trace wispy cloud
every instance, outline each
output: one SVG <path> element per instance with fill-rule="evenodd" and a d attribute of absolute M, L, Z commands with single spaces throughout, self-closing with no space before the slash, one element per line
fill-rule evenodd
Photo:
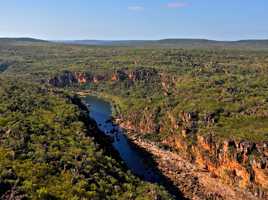
<path fill-rule="evenodd" d="M 171 2 L 167 4 L 167 7 L 171 9 L 176 9 L 183 8 L 189 6 L 189 4 L 188 3 L 180 2 Z"/>
<path fill-rule="evenodd" d="M 139 12 L 144 10 L 144 7 L 142 6 L 130 6 L 129 5 L 128 10 L 132 11 Z"/>

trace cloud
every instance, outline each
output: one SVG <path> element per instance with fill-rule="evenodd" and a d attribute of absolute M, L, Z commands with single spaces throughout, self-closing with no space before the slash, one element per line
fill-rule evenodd
<path fill-rule="evenodd" d="M 144 7 L 142 6 L 130 6 L 129 5 L 128 10 L 132 11 L 139 12 L 144 10 Z"/>
<path fill-rule="evenodd" d="M 171 9 L 175 9 L 187 7 L 189 5 L 187 3 L 179 2 L 171 2 L 167 4 L 167 7 Z"/>

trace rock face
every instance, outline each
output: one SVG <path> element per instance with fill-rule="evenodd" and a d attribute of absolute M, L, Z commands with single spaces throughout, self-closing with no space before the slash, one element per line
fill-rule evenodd
<path fill-rule="evenodd" d="M 200 168 L 210 171 L 214 176 L 219 177 L 227 183 L 231 185 L 250 190 L 254 195 L 264 199 L 268 198 L 268 161 L 266 153 L 267 151 L 267 143 L 257 143 L 242 141 L 225 140 L 225 141 L 216 140 L 212 135 L 204 136 L 197 135 L 196 141 L 194 145 L 187 142 L 187 138 L 179 136 L 174 139 L 175 141 L 176 148 L 182 151 L 187 151 L 186 154 L 188 154 Z"/>
<path fill-rule="evenodd" d="M 178 118 L 174 117 L 169 113 L 169 117 L 174 134 L 168 141 L 163 141 L 164 144 L 176 149 L 186 158 L 194 163 L 199 168 L 208 171 L 228 184 L 234 187 L 249 191 L 257 197 L 264 199 L 268 199 L 268 142 L 264 142 L 256 143 L 247 141 L 231 140 L 222 140 L 217 138 L 210 134 L 206 135 L 202 135 L 198 134 L 197 122 L 199 119 L 198 113 L 194 112 L 181 112 Z M 147 116 L 134 117 L 122 119 L 118 121 L 124 129 L 142 133 L 154 133 L 161 132 L 162 127 L 155 128 L 156 121 L 155 119 L 155 115 L 145 109 L 144 113 L 147 112 Z M 208 124 L 213 123 L 214 120 L 217 120 L 217 114 L 213 113 L 209 113 L 204 117 Z"/>
<path fill-rule="evenodd" d="M 75 75 L 74 76 L 78 83 L 80 84 L 84 84 L 88 82 L 92 81 L 93 78 L 92 78 L 91 74 L 87 73 L 81 73 L 77 72 L 73 74 Z"/>
<path fill-rule="evenodd" d="M 189 159 L 191 159 L 197 166 L 210 172 L 215 176 L 220 178 L 230 185 L 251 191 L 255 196 L 266 199 L 268 198 L 268 142 L 261 142 L 257 143 L 248 141 L 221 139 L 215 137 L 211 134 L 201 135 L 198 132 L 197 121 L 202 120 L 206 122 L 208 126 L 217 120 L 217 113 L 209 113 L 201 119 L 196 112 L 181 112 L 178 119 L 170 114 L 169 116 L 173 129 L 173 135 L 172 140 L 167 143 L 172 147 L 177 149 Z"/>
<path fill-rule="evenodd" d="M 72 85 L 78 83 L 78 80 L 76 76 L 72 73 L 68 71 L 64 71 L 63 73 L 50 79 L 49 81 L 48 79 L 48 83 L 54 86 L 59 87 L 71 86 Z"/>
<path fill-rule="evenodd" d="M 146 81 L 144 82 L 151 80 L 152 77 L 158 77 L 158 74 L 156 70 L 151 68 L 146 68 L 140 67 L 142 68 L 138 68 L 131 70 L 127 69 L 117 70 L 111 73 L 108 72 L 104 74 L 100 75 L 94 74 L 90 72 L 78 72 L 64 71 L 61 73 L 49 79 L 48 82 L 50 84 L 57 87 L 62 87 L 71 86 L 75 84 L 97 83 L 99 83 L 103 81 L 128 81 L 129 83 L 137 81 Z"/>
<path fill-rule="evenodd" d="M 210 199 L 217 200 L 256 200 L 260 198 L 257 198 L 249 192 L 242 189 L 236 188 L 234 191 L 233 187 L 219 180 L 219 177 L 212 176 L 211 173 L 206 170 L 200 169 L 195 166 L 198 166 L 190 162 L 177 153 L 176 152 L 172 152 L 163 148 L 159 147 L 156 143 L 147 141 L 138 137 L 134 134 L 129 136 L 135 144 L 149 152 L 154 156 L 154 159 L 157 164 L 157 168 L 179 189 L 187 199 L 202 200 L 206 200 Z"/>
<path fill-rule="evenodd" d="M 114 81 L 122 81 L 128 79 L 128 74 L 125 72 L 121 70 L 120 70 L 116 71 L 116 72 L 112 74 L 111 80 Z"/>

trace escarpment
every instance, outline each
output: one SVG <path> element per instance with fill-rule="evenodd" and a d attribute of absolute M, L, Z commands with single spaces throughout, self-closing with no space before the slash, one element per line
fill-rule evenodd
<path fill-rule="evenodd" d="M 71 86 L 73 84 L 78 83 L 78 80 L 76 76 L 72 73 L 68 71 L 64 71 L 63 73 L 48 80 L 48 83 L 54 86 L 58 87 Z"/>
<path fill-rule="evenodd" d="M 165 139 L 160 141 L 160 143 L 168 146 L 172 149 L 177 151 L 181 155 L 195 164 L 198 168 L 210 172 L 213 177 L 218 177 L 225 183 L 249 191 L 257 197 L 264 199 L 268 199 L 268 142 L 256 142 L 244 140 L 220 138 L 212 133 L 204 134 L 199 133 L 198 121 L 200 117 L 197 112 L 181 112 L 177 118 L 169 114 L 170 123 L 168 125 L 172 132 L 171 136 Z M 145 119 L 140 118 L 141 121 L 131 121 L 131 117 L 127 117 L 127 121 L 121 119 L 117 121 L 122 124 L 122 127 L 131 131 L 140 132 L 144 132 L 144 130 L 155 131 L 150 127 L 155 127 L 151 124 L 154 122 L 155 116 L 148 123 Z M 216 122 L 217 118 L 216 113 L 208 113 L 202 120 L 208 125 Z M 159 132 L 161 133 L 153 132 L 156 134 L 164 134 L 168 128 L 162 123 L 160 123 Z M 147 124 L 147 128 L 140 125 L 142 124 Z"/>
<path fill-rule="evenodd" d="M 219 177 L 227 183 L 242 188 L 250 190 L 253 194 L 261 198 L 267 198 L 268 185 L 267 184 L 268 176 L 268 172 L 267 149 L 267 143 L 257 143 L 245 141 L 225 140 L 221 141 L 216 139 L 211 135 L 206 136 L 202 136 L 198 135 L 196 138 L 195 145 L 188 145 L 188 151 L 192 156 L 196 164 L 202 168 L 212 172 L 213 175 Z M 178 136 L 177 140 L 182 140 Z M 181 149 L 181 146 L 177 146 L 177 148 Z"/>
<path fill-rule="evenodd" d="M 223 88 L 221 79 L 215 82 L 215 86 L 220 92 L 220 96 L 216 101 L 222 105 L 214 108 L 214 103 L 209 98 L 202 96 L 202 98 L 210 100 L 206 104 L 211 103 L 211 108 L 202 111 L 189 108 L 184 110 L 179 107 L 173 112 L 175 106 L 180 103 L 176 102 L 175 95 L 182 96 L 181 101 L 187 99 L 186 103 L 191 102 L 192 97 L 187 94 L 194 91 L 198 94 L 194 83 L 186 77 L 185 79 L 181 78 L 187 85 L 180 84 L 177 88 L 178 82 L 176 76 L 168 73 L 159 72 L 154 69 L 141 67 L 133 69 L 121 69 L 105 72 L 98 74 L 91 71 L 83 72 L 76 72 L 66 71 L 49 79 L 48 82 L 53 85 L 59 87 L 78 85 L 101 85 L 101 90 L 105 84 L 104 92 L 109 92 L 116 96 L 117 95 L 127 99 L 129 93 L 135 93 L 138 86 L 143 93 L 136 98 L 142 101 L 142 106 L 138 104 L 135 108 L 131 101 L 128 106 L 124 111 L 119 111 L 116 122 L 129 131 L 135 133 L 142 133 L 138 136 L 145 137 L 149 135 L 160 138 L 158 141 L 160 145 L 170 146 L 169 147 L 193 162 L 197 166 L 203 170 L 209 171 L 214 177 L 218 177 L 227 184 L 247 190 L 256 196 L 264 199 L 268 199 L 268 142 L 261 142 L 235 137 L 227 131 L 234 130 L 233 126 L 227 130 L 224 137 L 217 133 L 218 128 L 223 129 L 222 124 L 216 126 L 222 117 L 225 119 L 221 121 L 231 124 L 238 118 L 245 120 L 253 116 L 258 117 L 262 120 L 266 117 L 265 112 L 266 101 L 261 101 L 246 109 L 242 105 L 237 105 L 238 99 L 242 98 L 237 96 L 242 92 L 239 88 L 231 87 Z M 160 104 L 158 98 L 165 99 Z M 203 103 L 195 102 L 194 106 Z M 150 97 L 157 93 L 156 98 Z M 228 108 L 233 105 L 235 108 Z M 209 89 L 213 86 L 208 85 Z M 111 85 L 115 87 L 107 87 Z M 121 93 L 118 94 L 118 89 Z M 132 96 L 128 99 L 131 100 Z"/>
<path fill-rule="evenodd" d="M 128 81 L 130 84 L 135 82 L 142 81 L 146 82 L 160 80 L 160 76 L 156 70 L 152 68 L 148 68 L 140 67 L 141 68 L 133 69 L 123 69 L 112 71 L 108 71 L 101 74 L 97 74 L 92 72 L 93 71 L 80 72 L 64 71 L 48 79 L 47 82 L 52 85 L 58 87 L 62 87 L 71 86 L 75 84 L 99 83 L 103 82 Z"/>

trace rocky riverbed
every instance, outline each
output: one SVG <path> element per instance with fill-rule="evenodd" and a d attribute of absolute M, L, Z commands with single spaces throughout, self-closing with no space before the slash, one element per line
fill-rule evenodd
<path fill-rule="evenodd" d="M 233 188 L 228 185 L 223 183 L 219 178 L 213 177 L 213 175 L 207 171 L 198 168 L 194 165 L 182 157 L 177 153 L 162 149 L 155 144 L 154 143 L 143 140 L 132 134 L 128 134 L 132 142 L 141 148 L 152 154 L 157 164 L 157 166 L 161 172 L 173 182 L 183 194 L 187 198 L 197 200 L 211 199 L 218 200 L 258 200 L 259 198 L 255 197 L 249 192 L 243 191 L 238 188 Z"/>

